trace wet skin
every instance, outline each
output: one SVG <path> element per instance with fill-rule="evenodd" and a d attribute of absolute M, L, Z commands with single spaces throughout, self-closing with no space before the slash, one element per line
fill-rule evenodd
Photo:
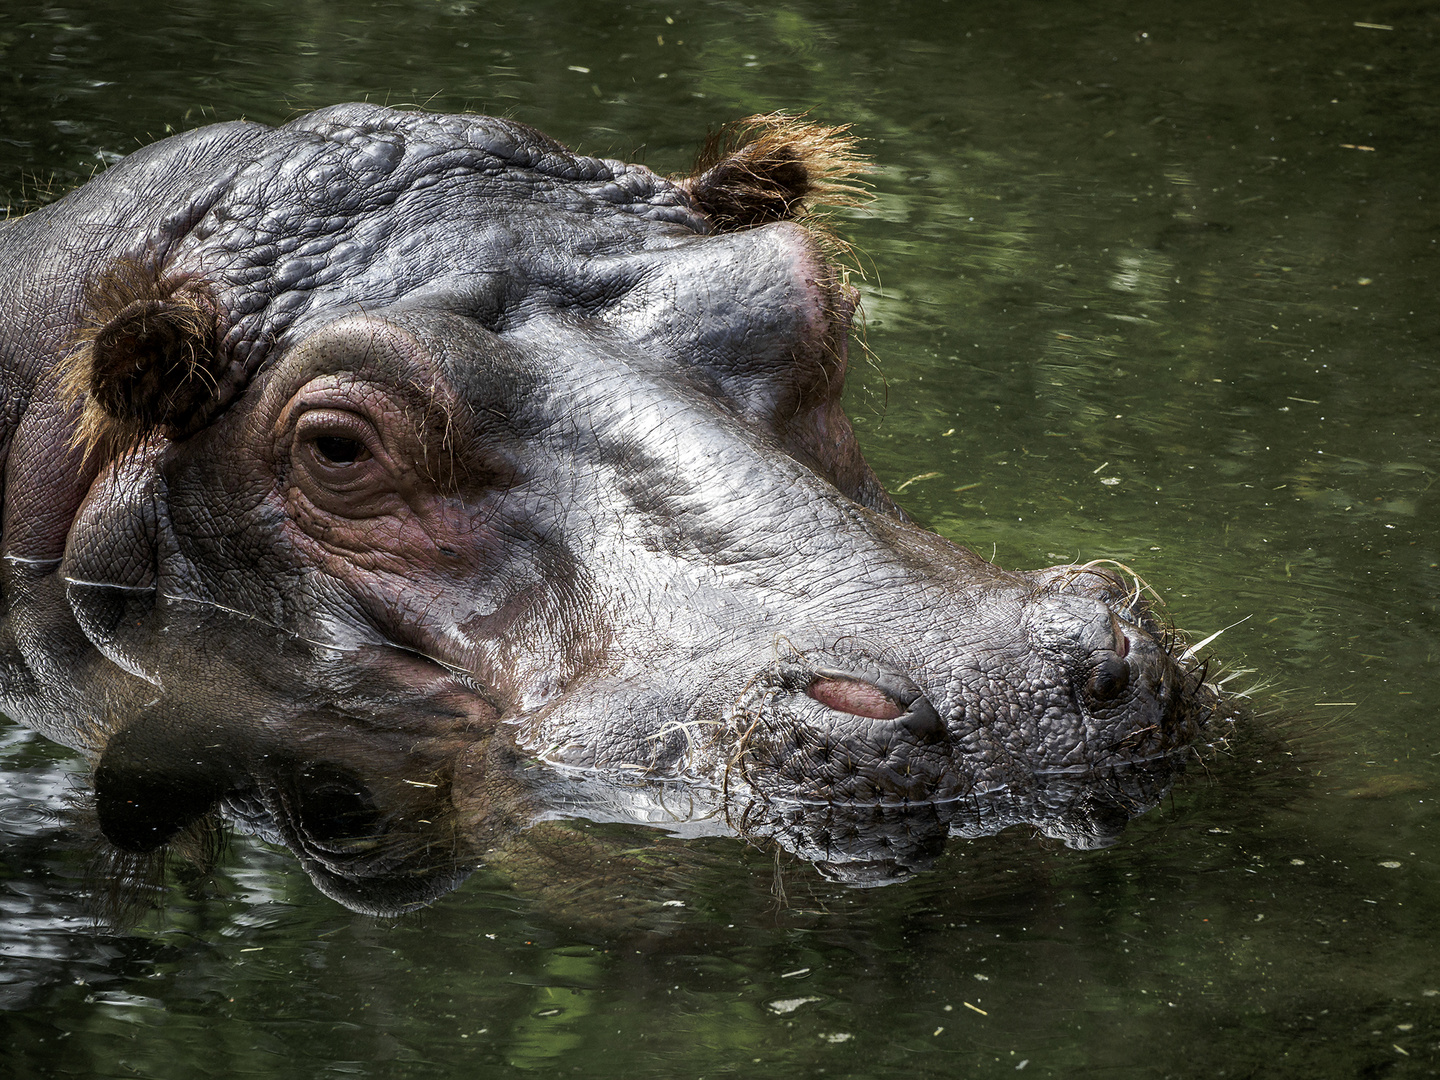
<path fill-rule="evenodd" d="M 8 382 L 0 575 L 0 709 L 97 759 L 125 744 L 126 777 L 183 773 L 162 748 L 224 719 L 227 765 L 202 785 L 219 800 L 243 789 L 235 764 L 294 725 L 297 746 L 321 728 L 406 728 L 439 693 L 445 731 L 444 771 L 499 733 L 523 758 L 601 778 L 677 784 L 773 809 L 754 819 L 776 836 L 786 815 L 940 807 L 1005 797 L 1036 806 L 1047 787 L 1171 764 L 1209 723 L 1215 696 L 1162 630 L 1136 582 L 1104 565 L 1007 572 L 905 519 L 864 462 L 841 406 L 854 294 L 803 214 L 851 163 L 843 134 L 773 121 L 716 150 L 692 177 L 670 181 L 639 167 L 576 157 L 522 124 L 477 117 L 435 117 L 351 104 L 271 129 L 239 123 L 198 130 L 144 149 L 57 203 L 0 227 L 0 356 Z M 222 637 L 212 665 L 198 665 L 176 641 L 201 632 Z M 136 840 L 150 845 L 175 823 L 165 820 Z"/>

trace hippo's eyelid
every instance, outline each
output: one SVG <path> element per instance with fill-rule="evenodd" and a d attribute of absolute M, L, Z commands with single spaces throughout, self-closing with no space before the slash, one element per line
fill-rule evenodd
<path fill-rule="evenodd" d="M 295 439 L 297 444 L 309 443 L 313 444 L 323 440 L 345 440 L 358 443 L 374 455 L 379 443 L 379 436 L 376 427 L 369 418 L 352 411 L 332 408 L 308 409 L 298 417 L 295 424 Z"/>

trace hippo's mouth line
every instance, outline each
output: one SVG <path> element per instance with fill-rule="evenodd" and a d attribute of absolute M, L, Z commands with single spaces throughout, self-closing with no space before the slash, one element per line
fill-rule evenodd
<path fill-rule="evenodd" d="M 1045 786 L 1045 781 L 1100 782 L 1123 780 L 1129 773 L 1143 778 L 1154 772 L 1157 765 L 1180 758 L 1189 748 L 1180 747 L 1160 753 L 1114 763 L 1033 770 L 1029 777 L 1037 783 L 1029 785 L 1006 781 L 975 785 L 968 790 L 925 798 L 903 797 L 855 798 L 809 798 L 797 795 L 777 794 L 751 787 L 746 793 L 764 805 L 778 808 L 791 807 L 807 810 L 921 810 L 927 808 L 991 802 L 1009 796 L 1028 799 Z M 739 793 L 726 790 L 727 799 L 734 799 Z"/>
<path fill-rule="evenodd" d="M 989 802 L 1009 796 L 1029 798 L 1048 781 L 1121 780 L 1131 773 L 1142 775 L 1158 764 L 1180 756 L 1188 749 L 1183 747 L 1150 756 L 1101 765 L 1085 765 L 1033 770 L 1030 778 L 1040 783 L 1027 785 L 1008 780 L 977 784 L 965 791 L 925 798 L 902 797 L 858 798 L 817 798 L 769 792 L 746 783 L 743 788 L 698 777 L 657 776 L 645 766 L 633 765 L 610 767 L 581 766 L 560 762 L 545 762 L 545 767 L 567 777 L 611 783 L 648 785 L 657 782 L 688 793 L 703 792 L 720 797 L 720 804 L 712 813 L 729 813 L 736 806 L 758 804 L 781 809 L 788 807 L 806 810 L 922 810 L 926 808 Z"/>

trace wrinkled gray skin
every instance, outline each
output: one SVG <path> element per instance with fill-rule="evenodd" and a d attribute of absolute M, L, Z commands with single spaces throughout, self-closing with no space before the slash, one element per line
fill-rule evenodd
<path fill-rule="evenodd" d="M 205 128 L 144 148 L 56 204 L 0 225 L 0 366 L 5 380 L 4 515 L 0 527 L 0 710 L 51 737 L 101 757 L 109 740 L 164 698 L 163 730 L 175 733 L 273 679 L 280 662 L 297 688 L 327 686 L 326 664 L 468 695 L 464 732 L 508 724 L 520 749 L 546 762 L 602 774 L 638 773 L 802 805 L 931 805 L 1162 758 L 1186 744 L 1207 721 L 1213 697 L 1170 651 L 1139 592 L 1101 568 L 1008 572 L 906 520 L 863 461 L 840 405 L 853 300 L 817 236 L 794 219 L 724 231 L 690 189 L 637 166 L 578 157 L 519 123 L 341 105 L 272 129 L 242 122 Z M 57 366 L 87 319 L 83 287 L 119 259 L 204 285 L 219 331 L 214 397 L 189 429 L 157 427 L 114 455 L 71 446 L 81 404 L 57 394 Z M 174 657 L 206 610 L 234 614 L 224 674 L 177 674 Z M 307 659 L 280 659 L 273 635 L 305 644 Z M 268 740 L 286 721 L 267 717 Z"/>

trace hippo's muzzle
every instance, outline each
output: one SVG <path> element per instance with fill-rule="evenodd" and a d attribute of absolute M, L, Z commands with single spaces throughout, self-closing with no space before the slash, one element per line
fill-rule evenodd
<path fill-rule="evenodd" d="M 835 650 L 797 651 L 769 664 L 752 681 L 731 711 L 724 738 L 729 741 L 730 776 L 761 797 L 805 805 L 910 806 L 983 796 L 1001 789 L 1032 788 L 1047 776 L 1078 777 L 1167 756 L 1187 746 L 1208 720 L 1216 701 L 1201 672 L 1165 644 L 1165 635 L 1146 602 L 1111 572 L 1069 566 L 1033 576 L 1035 588 L 1022 606 L 1024 630 L 1017 651 L 1032 659 L 1025 667 L 994 663 L 1006 650 L 958 656 L 955 663 L 906 668 L 893 660 Z"/>

